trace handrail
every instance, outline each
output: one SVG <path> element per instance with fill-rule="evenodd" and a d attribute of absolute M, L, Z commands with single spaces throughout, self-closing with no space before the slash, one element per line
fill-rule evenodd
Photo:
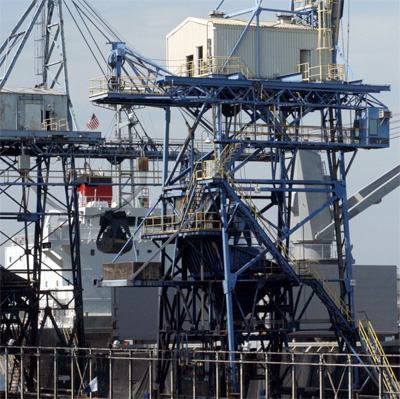
<path fill-rule="evenodd" d="M 67 119 L 65 118 L 58 119 L 54 118 L 46 118 L 41 124 L 41 130 L 44 131 L 66 131 L 67 129 Z"/>
<path fill-rule="evenodd" d="M 200 77 L 216 74 L 228 75 L 234 73 L 240 72 L 249 79 L 254 77 L 253 73 L 244 61 L 242 57 L 213 56 L 213 57 L 204 58 L 194 61 L 190 61 L 183 64 L 176 70 L 175 75 L 179 76 Z"/>
<path fill-rule="evenodd" d="M 225 161 L 229 157 L 231 146 L 227 145 L 215 161 L 206 161 L 209 163 L 215 163 L 214 173 L 217 175 L 226 177 L 229 183 L 239 195 L 241 199 L 248 207 L 255 220 L 263 227 L 264 231 L 268 232 L 270 236 L 281 251 L 284 257 L 288 262 L 294 271 L 299 275 L 299 270 L 296 270 L 297 261 L 291 253 L 289 248 L 279 239 L 277 232 L 274 231 L 271 225 L 265 222 L 259 215 L 259 210 L 249 196 L 245 195 L 244 190 L 233 177 L 231 171 L 225 169 Z M 310 273 L 310 277 L 320 282 L 323 288 L 342 314 L 350 324 L 354 321 L 350 310 L 347 304 L 340 298 L 332 287 L 328 283 L 320 272 L 316 268 L 311 266 L 311 262 L 305 260 L 303 270 Z M 233 145 L 233 152 L 235 148 Z"/>
<path fill-rule="evenodd" d="M 382 371 L 384 384 L 388 392 L 391 399 L 398 399 L 398 395 L 393 395 L 393 387 L 396 393 L 400 393 L 400 385 L 391 367 L 387 357 L 380 343 L 376 333 L 370 321 L 367 321 L 367 328 L 365 328 L 363 324 L 361 319 L 359 319 L 358 322 L 360 334 L 365 343 L 366 347 L 374 362 L 377 366 L 381 366 L 381 360 L 385 366 L 386 373 Z"/>
<path fill-rule="evenodd" d="M 181 209 L 181 213 L 182 215 L 189 201 L 191 191 L 196 181 L 197 181 L 196 176 L 199 166 L 199 162 L 197 162 L 194 166 L 193 172 L 188 186 L 186 190 L 185 196 L 182 202 Z"/>
<path fill-rule="evenodd" d="M 165 95 L 158 87 L 154 77 L 140 76 L 119 76 L 106 75 L 90 79 L 89 96 L 90 97 L 108 93 L 115 93 L 156 95 Z"/>
<path fill-rule="evenodd" d="M 298 11 L 307 8 L 317 7 L 318 5 L 319 0 L 294 0 L 294 11 Z"/>
<path fill-rule="evenodd" d="M 308 63 L 302 63 L 297 65 L 297 72 L 303 73 L 303 78 L 302 80 L 307 82 L 319 80 L 322 81 L 328 80 L 343 81 L 345 69 L 343 64 L 328 63 L 327 65 L 322 65 L 312 66 Z"/>
<path fill-rule="evenodd" d="M 177 232 L 182 225 L 182 221 L 178 215 L 174 214 L 169 215 L 146 217 L 143 228 L 143 235 L 170 234 Z M 198 231 L 202 230 L 209 231 L 221 231 L 221 222 L 218 216 L 217 212 L 207 212 L 204 211 L 200 212 L 187 213 L 187 218 L 191 220 L 191 224 L 183 228 L 181 231 L 186 232 Z"/>

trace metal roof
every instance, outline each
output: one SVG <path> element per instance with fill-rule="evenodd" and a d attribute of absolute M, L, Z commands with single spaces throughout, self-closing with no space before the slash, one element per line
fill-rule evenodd
<path fill-rule="evenodd" d="M 206 26 L 207 24 L 211 23 L 215 26 L 221 25 L 222 26 L 243 26 L 243 28 L 248 25 L 248 21 L 240 20 L 225 18 L 211 17 L 213 18 L 189 17 L 167 34 L 167 38 L 172 35 L 177 31 L 183 26 L 189 22 L 201 24 Z M 261 28 L 284 29 L 296 30 L 309 31 L 315 31 L 311 27 L 303 25 L 283 23 L 276 21 L 260 21 L 259 24 Z M 256 21 L 252 21 L 250 27 L 256 27 Z"/>
<path fill-rule="evenodd" d="M 53 89 L 48 89 L 37 87 L 39 88 L 19 88 L 9 87 L 5 87 L 0 90 L 1 94 L 5 93 L 12 94 L 20 94 L 41 95 L 45 94 L 50 95 L 61 95 L 65 96 L 66 94 L 57 90 Z"/>

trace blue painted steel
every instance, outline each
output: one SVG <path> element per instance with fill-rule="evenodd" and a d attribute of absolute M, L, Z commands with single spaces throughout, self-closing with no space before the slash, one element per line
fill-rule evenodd
<path fill-rule="evenodd" d="M 350 73 L 353 81 L 356 81 L 357 79 L 350 66 L 344 56 L 338 44 L 335 45 L 338 54 L 339 54 L 345 65 L 347 69 Z"/>
<path fill-rule="evenodd" d="M 229 358 L 231 363 L 230 365 L 231 373 L 230 377 L 232 384 L 233 392 L 236 392 L 236 384 L 235 355 L 236 348 L 235 341 L 234 318 L 233 314 L 232 293 L 234 289 L 233 275 L 231 273 L 229 239 L 227 231 L 228 227 L 227 211 L 226 213 L 227 203 L 224 190 L 221 190 L 221 212 L 223 253 L 224 255 L 223 261 L 224 265 L 224 277 L 223 286 L 226 304 L 226 321 L 228 336 Z"/>
<path fill-rule="evenodd" d="M 246 306 L 239 302 L 252 299 L 243 284 L 253 282 L 270 298 L 280 299 L 273 290 L 277 287 L 282 290 L 289 312 L 283 311 L 277 318 L 283 325 L 279 328 L 265 328 L 266 339 L 281 349 L 287 333 L 293 331 L 293 324 L 287 320 L 294 318 L 291 288 L 296 285 L 308 285 L 327 308 L 341 349 L 356 353 L 357 329 L 344 310 L 328 293 L 324 283 L 311 274 L 305 276 L 299 273 L 286 252 L 292 234 L 325 209 L 333 207 L 336 220 L 336 238 L 340 258 L 338 264 L 342 291 L 340 299 L 346 303 L 351 315 L 354 310 L 350 238 L 346 194 L 346 176 L 354 158 L 354 154 L 346 168 L 344 152 L 356 152 L 358 148 L 378 148 L 389 146 L 389 115 L 386 107 L 370 94 L 389 90 L 389 86 L 374 86 L 336 81 L 315 83 L 247 79 L 239 73 L 228 76 L 217 75 L 199 78 L 166 75 L 157 77 L 148 90 L 104 94 L 92 97 L 92 101 L 102 104 L 121 104 L 178 107 L 191 111 L 194 118 L 183 147 L 170 173 L 166 174 L 168 163 L 164 158 L 163 189 L 163 213 L 167 205 L 172 207 L 174 213 L 181 216 L 182 226 L 186 226 L 196 206 L 201 217 L 213 208 L 222 226 L 221 231 L 201 227 L 170 233 L 164 232 L 152 237 L 164 241 L 175 239 L 174 255 L 183 257 L 186 245 L 194 250 L 184 258 L 172 261 L 172 270 L 181 270 L 182 280 L 165 279 L 160 285 L 185 288 L 190 292 L 203 283 L 199 279 L 198 265 L 203 259 L 196 249 L 196 245 L 207 246 L 209 261 L 214 267 L 208 275 L 223 286 L 207 292 L 209 297 L 221 295 L 225 300 L 224 309 L 220 308 L 220 323 L 227 332 L 227 345 L 230 352 L 236 349 L 235 338 L 239 343 L 244 341 L 242 333 L 251 331 L 246 319 Z M 190 184 L 190 192 L 185 182 L 193 178 L 196 162 L 201 165 L 194 153 L 194 132 L 208 112 L 212 113 L 213 126 L 208 129 L 214 136 L 215 152 L 203 156 L 201 160 L 216 160 L 214 174 Z M 323 181 L 294 180 L 295 160 L 299 149 L 326 150 L 329 168 L 329 177 Z M 290 226 L 291 196 L 294 192 L 327 193 L 329 198 L 294 226 Z M 272 178 L 236 179 L 233 185 L 230 180 L 254 156 L 263 153 L 270 164 Z M 236 123 L 236 106 L 243 110 L 251 124 L 262 124 L 268 127 L 267 134 L 264 138 L 237 139 L 238 128 L 228 125 Z M 302 122 L 312 112 L 319 118 L 321 127 L 321 142 L 308 142 L 299 138 Z M 256 2 L 255 8 L 224 16 L 229 17 L 251 11 L 250 21 L 230 53 L 231 57 L 256 16 L 257 23 L 257 48 L 260 49 L 259 16 L 262 2 Z M 254 183 L 258 186 L 262 199 L 268 198 L 267 206 L 261 211 L 252 208 L 239 190 L 255 192 Z M 267 221 L 276 231 L 277 237 L 266 232 L 254 215 L 266 219 L 265 212 L 273 207 L 277 212 L 277 222 Z M 178 317 L 167 322 L 178 327 L 163 344 L 172 345 L 170 340 L 179 348 L 183 327 L 179 310 Z M 342 125 L 345 111 L 356 118 L 354 128 L 357 133 L 349 139 Z M 312 8 L 296 13 L 298 19 L 313 26 L 317 23 L 316 10 Z M 235 390 L 234 354 L 230 353 L 231 373 L 228 377 Z M 181 173 L 176 171 L 185 156 L 190 161 Z M 187 197 L 189 205 L 182 211 L 176 203 Z M 185 332 L 197 340 L 201 339 L 195 330 Z M 269 276 L 267 268 L 280 270 Z M 147 76 L 154 76 L 154 69 L 149 68 Z M 209 298 L 209 316 L 214 305 Z M 187 303 L 183 303 L 183 309 L 189 314 Z M 246 187 L 236 188 L 236 184 L 244 183 Z M 257 76 L 260 76 L 259 59 L 257 65 Z M 242 318 L 246 327 L 238 327 Z M 228 156 L 219 159 L 226 149 Z M 240 240 L 248 245 L 237 246 Z M 268 285 L 272 280 L 275 285 L 273 289 Z M 217 334 L 217 330 L 210 328 L 212 334 Z M 279 313 L 271 310 L 271 317 Z M 191 317 L 192 329 L 195 316 Z M 166 137 L 170 133 L 166 126 Z"/>
<path fill-rule="evenodd" d="M 163 172 L 162 181 L 162 187 L 164 191 L 167 180 L 168 175 L 169 153 L 169 139 L 170 125 L 171 115 L 170 108 L 166 106 L 165 111 L 165 130 L 164 137 L 163 158 L 163 169 L 162 174 Z"/>
<path fill-rule="evenodd" d="M 122 72 L 122 67 L 125 61 L 126 47 L 125 43 L 123 42 L 110 42 L 112 48 L 108 57 L 108 63 L 111 68 L 111 71 L 112 75 L 117 76 L 121 76 Z"/>

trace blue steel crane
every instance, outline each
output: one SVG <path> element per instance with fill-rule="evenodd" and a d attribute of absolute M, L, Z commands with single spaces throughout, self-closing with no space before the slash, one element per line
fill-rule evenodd
<path fill-rule="evenodd" d="M 78 129 L 70 96 L 65 39 L 64 12 L 67 11 L 78 28 L 89 48 L 88 52 L 95 56 L 96 48 L 102 58 L 101 49 L 96 43 L 90 47 L 89 41 L 95 41 L 95 35 L 89 29 L 92 23 L 106 40 L 121 40 L 86 0 L 32 0 L 24 13 L 0 47 L 0 88 L 2 94 L 11 91 L 8 87 L 22 53 L 35 33 L 35 66 L 36 84 L 33 95 L 28 98 L 40 104 L 31 115 L 35 122 L 35 128 L 28 124 L 22 127 L 10 128 L 1 123 L 0 145 L 1 174 L 4 178 L 0 185 L 3 199 L 7 198 L 10 205 L 1 209 L 0 218 L 18 226 L 15 233 L 10 233 L 7 222 L 3 224 L 0 233 L 3 238 L 1 245 L 14 245 L 21 253 L 20 258 L 7 267 L 0 267 L 1 315 L 1 346 L 12 342 L 16 346 L 34 347 L 43 345 L 44 329 L 52 325 L 60 347 L 85 346 L 85 340 L 80 249 L 81 241 L 80 236 L 78 194 L 79 185 L 85 183 L 85 178 L 78 183 L 75 171 L 79 168 L 79 164 L 98 159 L 105 159 L 116 166 L 127 160 L 131 162 L 141 156 L 159 160 L 163 151 L 163 144 L 155 140 L 134 140 L 124 144 L 106 143 L 99 132 L 83 132 Z M 50 237 L 45 233 L 46 219 L 55 215 L 64 215 L 68 224 L 70 269 L 64 268 L 67 275 L 62 277 L 72 298 L 67 303 L 54 296 L 54 289 L 48 289 L 44 286 L 45 274 L 50 272 L 60 275 L 60 271 L 51 269 L 44 259 L 43 252 L 51 246 Z M 50 121 L 51 112 L 41 96 L 55 91 L 65 99 L 65 113 L 67 120 L 65 127 L 60 129 L 59 121 Z M 37 365 L 32 348 L 26 351 L 28 357 L 21 369 L 25 368 L 20 390 L 40 391 L 39 382 L 35 380 Z M 68 334 L 60 327 L 56 313 L 61 309 L 74 311 L 74 322 Z M 19 115 L 8 115 L 6 109 L 2 116 L 2 122 L 8 117 L 18 122 Z M 182 144 L 175 143 L 171 156 L 176 156 Z M 61 182 L 50 178 L 57 171 L 63 175 Z M 19 270 L 15 265 L 20 259 L 25 266 Z M 145 60 L 141 58 L 137 63 L 145 65 Z M 83 363 L 84 359 L 80 358 L 78 363 Z"/>
<path fill-rule="evenodd" d="M 141 278 L 140 273 L 150 266 L 155 254 L 126 280 L 100 282 L 104 286 L 159 286 L 161 291 L 159 311 L 159 360 L 157 374 L 158 392 L 161 396 L 166 388 L 167 370 L 172 367 L 176 376 L 172 389 L 175 394 L 182 393 L 184 369 L 178 361 L 190 343 L 200 344 L 215 357 L 218 350 L 227 351 L 225 378 L 228 384 L 208 385 L 208 396 L 223 391 L 234 394 L 238 391 L 235 360 L 245 345 L 253 341 L 274 360 L 288 348 L 289 334 L 301 330 L 301 322 L 313 296 L 317 296 L 325 306 L 341 352 L 354 354 L 367 373 L 367 379 L 378 380 L 374 360 L 383 356 L 376 341 L 358 318 L 355 311 L 346 179 L 358 149 L 379 149 L 389 146 L 389 110 L 372 95 L 389 90 L 389 86 L 376 86 L 344 81 L 335 62 L 328 71 L 323 68 L 337 38 L 342 2 L 298 0 L 293 2 L 291 10 L 299 22 L 316 26 L 320 34 L 318 46 L 321 62 L 314 76 L 307 65 L 302 70 L 301 81 L 280 79 L 268 80 L 244 75 L 241 70 L 227 72 L 229 60 L 235 53 L 236 45 L 218 71 L 202 77 L 179 76 L 163 71 L 155 77 L 153 64 L 145 76 L 134 67 L 132 76 L 122 76 L 122 62 L 142 59 L 121 43 L 112 43 L 111 75 L 92 83 L 91 100 L 97 104 L 123 104 L 162 107 L 165 111 L 163 191 L 159 199 L 163 215 L 156 217 L 148 216 L 134 233 L 158 243 L 164 275 L 157 283 Z M 331 209 L 334 216 L 338 278 L 329 282 L 311 261 L 294 258 L 290 250 L 290 236 L 325 209 Z M 294 180 L 296 155 L 303 150 L 325 151 L 328 163 L 327 179 L 322 180 Z M 168 172 L 171 107 L 186 110 L 194 119 L 181 152 Z M 292 196 L 298 192 L 326 193 L 329 199 L 295 226 L 291 224 Z M 266 397 L 281 397 L 285 372 L 272 363 L 265 372 L 268 380 Z M 200 125 L 205 126 L 215 148 L 198 159 L 195 155 L 193 142 Z M 270 168 L 268 176 L 260 172 L 250 178 L 237 177 L 250 161 L 266 161 Z M 261 11 L 284 11 L 263 8 L 258 0 L 255 8 L 226 16 L 230 18 L 248 11 L 252 15 L 238 42 L 243 38 L 253 19 L 258 23 Z M 400 388 L 394 375 L 385 373 L 387 391 L 398 392 Z M 301 122 L 311 114 L 317 122 L 312 132 L 305 133 Z M 303 304 L 300 299 L 304 287 L 311 287 L 311 294 Z M 361 390 L 365 384 L 355 372 L 354 387 Z M 358 341 L 368 355 L 367 360 L 359 355 Z M 245 114 L 248 121 L 239 124 L 239 115 Z M 345 127 L 344 120 L 350 120 L 350 127 Z M 338 296 L 332 286 L 340 287 Z"/>

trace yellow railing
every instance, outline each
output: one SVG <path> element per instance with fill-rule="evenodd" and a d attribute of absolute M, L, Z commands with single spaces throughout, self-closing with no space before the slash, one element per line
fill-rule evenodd
<path fill-rule="evenodd" d="M 254 141 L 285 141 L 290 140 L 302 143 L 322 143 L 355 144 L 359 144 L 361 140 L 368 140 L 370 134 L 368 128 L 358 128 L 348 127 L 332 128 L 317 126 L 306 125 L 298 126 L 282 124 L 246 124 L 241 127 L 240 132 L 231 138 L 232 142 L 225 147 L 221 154 L 222 163 L 227 164 L 226 160 L 232 159 L 228 154 L 234 154 L 236 149 L 243 145 L 244 140 L 249 142 Z M 235 142 L 239 140 L 242 142 Z"/>
<path fill-rule="evenodd" d="M 90 79 L 90 84 L 89 93 L 90 97 L 112 92 L 112 93 L 139 94 L 156 94 L 158 95 L 163 94 L 156 85 L 155 78 L 142 76 L 122 76 L 120 77 L 108 75 Z"/>
<path fill-rule="evenodd" d="M 277 233 L 270 224 L 261 217 L 258 209 L 249 195 L 246 195 L 245 191 L 233 178 L 230 171 L 226 170 L 223 161 L 229 157 L 229 146 L 226 146 L 216 161 L 207 161 L 202 165 L 205 165 L 205 170 L 196 170 L 196 179 L 204 179 L 216 177 L 225 177 L 230 185 L 234 188 L 244 203 L 248 206 L 249 210 L 254 218 L 261 226 L 275 244 L 295 272 L 302 278 L 306 278 L 318 280 L 322 285 L 325 291 L 340 311 L 346 318 L 349 323 L 353 322 L 352 313 L 347 305 L 340 297 L 333 288 L 326 280 L 320 271 L 316 268 L 316 264 L 312 266 L 310 261 L 298 262 L 290 252 L 289 248 L 281 241 Z"/>
<path fill-rule="evenodd" d="M 242 139 L 265 141 L 275 140 L 282 141 L 287 138 L 297 142 L 324 143 L 334 143 L 353 144 L 358 143 L 361 138 L 366 138 L 369 132 L 368 128 L 362 129 L 348 128 L 344 127 L 338 128 L 330 128 L 302 125 L 304 126 L 298 126 L 277 124 L 273 125 L 261 124 L 253 124 L 245 127 Z"/>
<path fill-rule="evenodd" d="M 52 118 L 48 118 L 43 121 L 41 125 L 41 130 L 44 131 L 66 131 L 67 129 L 67 119 L 65 118 L 58 119 Z"/>
<path fill-rule="evenodd" d="M 190 61 L 180 66 L 175 74 L 179 76 L 198 77 L 206 76 L 214 74 L 220 74 L 227 75 L 240 72 L 241 73 L 248 78 L 254 77 L 254 75 L 243 59 L 240 57 L 230 57 L 214 56 L 194 61 Z"/>
<path fill-rule="evenodd" d="M 175 214 L 172 215 L 158 216 L 146 218 L 143 228 L 143 235 L 172 234 L 178 231 L 182 225 L 180 216 Z M 182 232 L 207 231 L 221 231 L 221 222 L 216 212 L 195 212 L 193 213 L 188 213 L 187 218 L 191 220 L 187 226 L 181 229 Z"/>
<path fill-rule="evenodd" d="M 317 7 L 319 2 L 319 0 L 294 0 L 294 11 L 299 11 L 308 8 Z"/>
<path fill-rule="evenodd" d="M 350 325 L 354 325 L 355 319 L 349 307 L 342 299 L 316 266 L 311 261 L 305 260 L 303 261 L 295 260 L 289 250 L 279 238 L 277 232 L 260 215 L 259 211 L 251 198 L 233 177 L 231 171 L 226 169 L 226 164 L 232 157 L 240 143 L 234 143 L 230 145 L 227 145 L 216 160 L 210 160 L 196 165 L 195 169 L 186 194 L 186 204 L 196 180 L 200 180 L 225 177 L 244 203 L 248 206 L 249 210 L 255 219 L 269 235 L 297 275 L 302 279 L 312 279 L 320 282 L 324 291 L 333 302 L 337 308 Z M 400 392 L 400 386 L 396 378 L 375 332 L 370 322 L 368 322 L 368 334 L 365 329 L 360 320 L 357 320 L 361 337 L 366 343 L 367 349 L 375 364 L 379 366 L 381 358 L 388 372 L 383 373 L 386 388 L 388 392 Z M 190 230 L 208 230 L 212 229 L 217 231 L 221 229 L 221 224 L 216 213 L 213 220 L 206 220 L 204 212 L 188 213 L 188 218 L 195 216 L 196 221 Z M 180 219 L 175 222 L 168 221 L 172 227 L 170 232 L 177 230 L 180 224 Z M 165 230 L 164 223 L 160 223 L 152 228 L 154 229 Z M 390 399 L 398 399 L 397 395 L 390 394 Z M 243 129 L 233 137 L 236 138 L 243 133 Z M 204 229 L 205 223 L 208 223 L 208 228 Z"/>
<path fill-rule="evenodd" d="M 181 213 L 182 215 L 184 211 L 188 204 L 190 196 L 190 194 L 195 183 L 197 179 L 196 178 L 197 173 L 199 169 L 199 163 L 196 163 L 194 167 L 194 171 L 189 182 L 189 184 L 186 190 L 186 193 L 184 198 L 182 202 L 181 209 Z"/>
<path fill-rule="evenodd" d="M 303 63 L 297 65 L 297 72 L 302 72 L 303 76 L 302 80 L 307 82 L 316 81 L 324 81 L 328 80 L 343 81 L 344 77 L 344 65 L 340 64 L 336 64 L 330 63 L 326 65 L 319 65 L 311 67 L 308 63 Z"/>
<path fill-rule="evenodd" d="M 363 321 L 359 320 L 358 322 L 360 334 L 363 339 L 372 358 L 376 366 L 380 366 L 381 365 L 386 367 L 380 370 L 383 376 L 383 381 L 386 389 L 391 399 L 398 399 L 400 391 L 400 385 L 391 367 L 387 357 L 382 347 L 375 331 L 370 321 L 366 321 L 366 328 L 363 324 Z"/>

